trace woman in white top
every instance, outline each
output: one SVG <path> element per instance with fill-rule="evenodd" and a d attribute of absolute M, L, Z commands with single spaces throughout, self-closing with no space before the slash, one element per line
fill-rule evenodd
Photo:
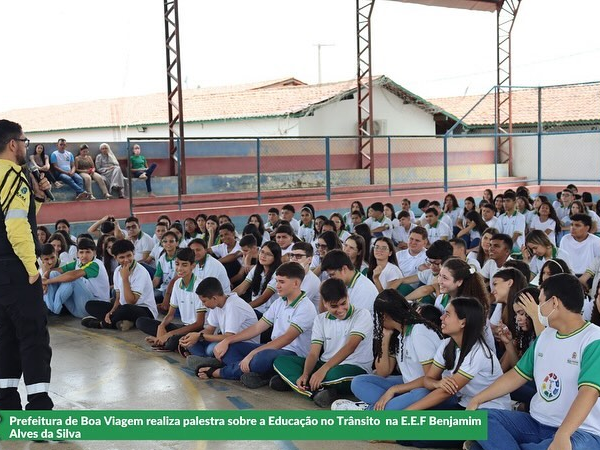
<path fill-rule="evenodd" d="M 522 196 L 518 196 L 516 200 L 516 210 L 520 213 L 525 216 L 526 227 L 529 228 L 535 212 L 532 208 L 527 197 Z"/>
<path fill-rule="evenodd" d="M 328 230 L 330 231 L 325 231 L 319 235 L 316 244 L 316 251 L 311 264 L 311 269 L 315 275 L 319 277 L 321 281 L 325 281 L 328 277 L 326 272 L 322 272 L 321 267 L 321 261 L 329 251 L 342 248 L 341 242 L 334 231 Z"/>
<path fill-rule="evenodd" d="M 592 221 L 592 225 L 588 233 L 594 234 L 598 233 L 600 222 L 600 218 L 594 211 L 590 210 L 580 200 L 576 200 L 571 203 L 568 217 L 563 218 L 564 230 L 568 231 L 571 221 L 571 217 L 576 214 L 585 214 L 591 217 Z"/>
<path fill-rule="evenodd" d="M 360 201 L 353 201 L 351 205 L 350 211 L 344 214 L 343 220 L 347 227 L 349 232 L 352 233 L 353 231 L 354 225 L 351 219 L 351 214 L 355 211 L 359 212 L 363 222 L 366 217 L 364 207 Z"/>
<path fill-rule="evenodd" d="M 540 201 L 537 213 L 533 215 L 529 227 L 530 231 L 535 230 L 540 230 L 545 233 L 553 244 L 556 244 L 556 234 L 561 232 L 561 222 L 556 213 L 552 205 L 547 201 Z"/>
<path fill-rule="evenodd" d="M 523 261 L 529 264 L 532 276 L 540 274 L 542 267 L 547 260 L 552 259 L 559 258 L 563 260 L 570 266 L 570 257 L 569 253 L 562 249 L 558 248 L 554 245 L 544 231 L 538 230 L 534 230 L 526 235 L 525 245 L 521 250 Z"/>
<path fill-rule="evenodd" d="M 392 223 L 393 227 L 392 226 L 392 230 L 399 227 L 400 223 L 396 215 L 394 207 L 392 203 L 385 203 L 384 206 L 384 216 L 388 218 Z"/>
<path fill-rule="evenodd" d="M 54 232 L 50 237 L 47 242 L 52 245 L 55 249 L 56 256 L 59 262 L 59 267 L 74 261 L 74 259 L 69 253 L 69 248 L 67 245 L 65 238 L 63 234 L 59 232 Z"/>
<path fill-rule="evenodd" d="M 277 296 L 275 290 L 268 285 L 272 280 L 276 270 L 281 264 L 281 249 L 279 245 L 273 241 L 269 241 L 263 245 L 259 253 L 257 264 L 249 272 L 245 280 L 236 287 L 233 292 L 242 297 L 251 288 L 251 296 L 252 300 L 249 304 L 259 313 L 260 317 Z"/>
<path fill-rule="evenodd" d="M 315 235 L 314 210 L 308 206 L 303 206 L 300 212 L 300 224 L 298 234 L 299 239 L 304 242 L 311 243 L 314 241 Z"/>
<path fill-rule="evenodd" d="M 369 268 L 366 276 L 373 281 L 379 292 L 389 288 L 396 289 L 400 284 L 403 277 L 402 272 L 398 266 L 397 258 L 395 252 L 395 248 L 390 238 L 381 237 L 376 239 L 369 258 Z"/>
<path fill-rule="evenodd" d="M 364 409 L 387 410 L 402 410 L 429 394 L 429 390 L 424 388 L 424 377 L 443 338 L 439 329 L 432 323 L 420 316 L 402 295 L 393 289 L 386 289 L 377 296 L 374 303 L 375 368 L 377 375 L 359 375 L 353 379 L 351 387 L 353 394 L 359 398 L 360 402 L 356 403 L 349 400 L 339 400 L 333 403 L 332 410 L 360 410 Z M 390 376 L 397 365 L 402 375 Z"/>
<path fill-rule="evenodd" d="M 445 196 L 444 201 L 443 212 L 450 217 L 452 222 L 453 228 L 457 228 L 457 223 L 461 210 L 458 203 L 456 196 L 450 193 Z M 455 234 L 453 229 L 453 235 Z"/>
<path fill-rule="evenodd" d="M 478 300 L 470 297 L 456 297 L 448 306 L 442 317 L 442 332 L 449 337 L 442 342 L 424 379 L 424 386 L 431 391 L 427 396 L 409 406 L 406 410 L 420 410 L 429 409 L 454 398 L 458 401 L 457 409 L 465 409 L 472 397 L 492 384 L 503 373 L 499 362 L 494 352 L 487 345 L 483 335 L 486 318 L 486 314 L 482 305 Z M 483 404 L 483 408 L 494 409 L 510 409 L 510 397 L 506 395 Z"/>
<path fill-rule="evenodd" d="M 465 198 L 464 203 L 464 208 L 460 210 L 458 219 L 455 224 L 458 228 L 462 229 L 467 226 L 467 221 L 465 217 L 469 212 L 473 211 L 477 211 L 476 208 L 475 201 L 473 197 L 470 196 Z"/>
<path fill-rule="evenodd" d="M 339 238 L 342 243 L 350 236 L 350 232 L 346 231 L 346 226 L 343 218 L 341 214 L 337 213 L 331 213 L 330 220 L 335 224 L 335 230 Z"/>

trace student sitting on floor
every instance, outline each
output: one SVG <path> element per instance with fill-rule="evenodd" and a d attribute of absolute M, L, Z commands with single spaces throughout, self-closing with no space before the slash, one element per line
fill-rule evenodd
<path fill-rule="evenodd" d="M 134 259 L 134 244 L 128 240 L 117 240 L 112 247 L 112 252 L 119 264 L 114 274 L 115 301 L 112 305 L 108 302 L 96 301 L 89 301 L 86 305 L 86 311 L 91 315 L 82 319 L 82 325 L 89 328 L 115 328 L 124 331 L 128 330 L 134 326 L 136 320 L 140 317 L 156 318 L 158 313 L 153 290 L 152 281 L 147 270 Z"/>
<path fill-rule="evenodd" d="M 180 338 L 188 333 L 201 330 L 204 326 L 206 309 L 196 294 L 196 289 L 200 281 L 194 274 L 195 264 L 195 256 L 193 250 L 188 248 L 178 249 L 175 259 L 175 270 L 179 278 L 175 283 L 170 298 L 170 307 L 168 312 L 161 322 L 148 317 L 141 317 L 136 320 L 136 327 L 143 332 L 149 334 L 146 341 L 156 348 L 171 351 L 177 350 Z M 172 321 L 177 311 L 180 311 L 181 324 L 173 324 Z M 167 232 L 163 238 L 166 246 L 165 238 L 171 238 Z"/>
<path fill-rule="evenodd" d="M 434 356 L 442 340 L 442 334 L 438 327 L 421 316 L 400 293 L 393 289 L 387 289 L 378 295 L 374 305 L 375 313 L 375 366 L 376 374 L 361 375 L 353 379 L 351 387 L 352 391 L 359 399 L 358 403 L 348 400 L 338 400 L 333 403 L 332 410 L 362 410 L 367 409 L 384 410 L 401 410 L 429 394 L 429 390 L 424 387 L 424 377 L 431 365 Z M 396 365 L 402 375 L 391 375 Z"/>
<path fill-rule="evenodd" d="M 310 335 L 313 323 L 317 313 L 312 303 L 300 289 L 305 270 L 296 262 L 282 264 L 276 271 L 276 289 L 281 298 L 272 304 L 259 321 L 254 325 L 221 341 L 214 349 L 214 355 L 219 359 L 209 358 L 195 366 L 200 379 L 205 379 L 213 377 L 228 379 L 240 379 L 246 387 L 257 388 L 266 385 L 274 374 L 273 362 L 278 356 L 289 355 L 306 356 L 310 346 Z M 272 341 L 263 345 L 254 343 L 244 342 L 262 333 L 272 327 Z"/>
<path fill-rule="evenodd" d="M 154 293 L 156 302 L 159 303 L 163 302 L 165 292 L 170 282 L 174 277 L 176 272 L 175 263 L 176 254 L 178 249 L 178 241 L 177 236 L 173 231 L 168 231 L 163 234 L 161 242 L 163 249 L 156 262 L 156 270 L 154 274 L 153 281 Z"/>
<path fill-rule="evenodd" d="M 195 292 L 202 302 L 210 311 L 206 320 L 204 329 L 199 332 L 190 332 L 180 339 L 180 344 L 184 347 L 193 355 L 202 357 L 213 356 L 213 349 L 219 342 L 242 331 L 257 323 L 256 315 L 251 306 L 235 293 L 225 294 L 222 286 L 218 279 L 213 277 L 208 277 L 201 281 Z M 188 366 L 194 368 L 203 361 L 188 355 Z M 244 342 L 259 343 L 259 337 L 255 336 Z"/>
<path fill-rule="evenodd" d="M 342 280 L 332 278 L 322 282 L 320 294 L 327 311 L 318 315 L 313 324 L 310 352 L 306 358 L 298 356 L 280 356 L 274 362 L 274 368 L 282 380 L 273 379 L 269 385 L 274 389 L 280 391 L 292 389 L 313 400 L 317 406 L 327 408 L 341 395 L 350 392 L 350 383 L 355 376 L 371 372 L 373 360 L 372 344 L 373 340 L 373 325 L 371 313 L 367 310 L 356 308 L 350 304 L 346 287 Z"/>
<path fill-rule="evenodd" d="M 529 347 L 514 369 L 509 371 L 490 386 L 472 398 L 467 407 L 468 411 L 487 406 L 487 402 L 514 391 L 531 380 L 535 381 L 537 391 L 531 402 L 530 414 L 517 411 L 488 411 L 488 439 L 473 443 L 472 449 L 562 449 L 584 450 L 600 448 L 600 404 L 599 400 L 600 372 L 598 368 L 600 360 L 600 328 L 584 320 L 581 315 L 584 299 L 583 291 L 576 277 L 570 274 L 560 274 L 549 277 L 540 287 L 538 314 L 542 323 L 547 327 Z"/>
<path fill-rule="evenodd" d="M 48 309 L 55 314 L 60 314 L 63 304 L 73 316 L 80 318 L 84 317 L 86 312 L 86 303 L 91 300 L 97 300 L 109 306 L 110 294 L 110 288 L 108 275 L 102 262 L 96 258 L 96 244 L 90 239 L 83 238 L 80 242 L 77 254 L 78 260 L 44 273 L 42 284 L 47 287 L 46 297 Z"/>
<path fill-rule="evenodd" d="M 229 223 L 225 223 L 219 226 L 217 230 L 220 240 L 219 244 L 214 245 L 208 249 L 208 252 L 220 261 L 226 269 L 229 280 L 238 273 L 241 266 L 241 258 L 242 254 L 241 249 L 236 237 L 234 224 Z"/>

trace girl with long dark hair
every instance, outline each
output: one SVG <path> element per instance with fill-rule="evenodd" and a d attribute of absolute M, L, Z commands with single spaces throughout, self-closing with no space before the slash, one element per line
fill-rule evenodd
<path fill-rule="evenodd" d="M 487 225 L 478 212 L 473 210 L 466 213 L 464 220 L 465 220 L 465 226 L 460 230 L 456 236 L 458 238 L 462 238 L 467 245 L 467 251 L 472 251 L 477 250 L 481 240 L 481 236 L 485 231 L 488 228 Z"/>
<path fill-rule="evenodd" d="M 369 266 L 367 276 L 375 285 L 380 293 L 387 288 L 396 288 L 400 283 L 403 276 L 402 272 L 399 267 L 393 243 L 390 238 L 381 237 L 376 239 L 373 247 L 370 253 Z"/>
<path fill-rule="evenodd" d="M 361 402 L 357 403 L 347 400 L 337 400 L 331 407 L 335 410 L 359 410 L 363 409 L 390 410 L 401 410 L 428 395 L 429 391 L 424 388 L 423 381 L 434 355 L 442 340 L 442 334 L 436 326 L 418 314 L 403 296 L 394 289 L 386 289 L 377 296 L 374 303 L 374 316 L 375 320 L 374 335 L 375 368 L 378 375 L 359 375 L 353 379 L 351 389 Z M 397 365 L 402 375 L 390 376 Z"/>

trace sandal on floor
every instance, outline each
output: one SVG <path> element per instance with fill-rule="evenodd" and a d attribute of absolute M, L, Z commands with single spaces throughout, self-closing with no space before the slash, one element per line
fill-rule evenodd
<path fill-rule="evenodd" d="M 186 358 L 191 355 L 191 352 L 185 347 L 181 345 L 178 345 L 177 352 L 184 358 Z"/>
<path fill-rule="evenodd" d="M 206 379 L 212 379 L 213 377 L 214 372 L 220 368 L 218 367 L 199 367 L 197 371 L 196 376 L 201 379 L 205 379 L 201 377 L 200 378 L 200 373 L 201 373 L 206 375 Z M 204 371 L 200 371 L 200 369 L 204 369 L 205 368 L 209 370 Z"/>

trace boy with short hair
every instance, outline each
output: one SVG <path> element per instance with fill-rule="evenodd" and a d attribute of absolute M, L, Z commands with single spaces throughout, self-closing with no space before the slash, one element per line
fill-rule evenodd
<path fill-rule="evenodd" d="M 242 331 L 257 323 L 257 317 L 252 307 L 235 293 L 226 295 L 218 279 L 213 277 L 207 277 L 199 283 L 196 289 L 196 294 L 202 302 L 210 311 L 206 320 L 204 329 L 199 332 L 190 332 L 180 339 L 180 344 L 188 349 L 192 355 L 203 357 L 213 356 L 214 347 L 221 341 Z M 190 355 L 187 360 L 188 366 L 195 368 L 203 361 Z M 259 343 L 259 336 L 255 336 L 244 342 Z"/>
<path fill-rule="evenodd" d="M 280 219 L 285 221 L 289 223 L 293 230 L 295 235 L 299 234 L 300 226 L 300 222 L 294 217 L 295 213 L 295 208 L 291 204 L 287 204 L 282 207 L 280 215 Z"/>
<path fill-rule="evenodd" d="M 231 292 L 230 282 L 225 267 L 215 258 L 208 253 L 206 240 L 200 238 L 196 238 L 189 242 L 188 247 L 194 251 L 195 255 L 196 266 L 194 272 L 197 278 L 201 281 L 206 278 L 210 277 L 214 277 L 218 279 L 226 295 Z"/>
<path fill-rule="evenodd" d="M 278 356 L 289 355 L 306 356 L 310 345 L 310 332 L 317 313 L 312 303 L 300 288 L 305 273 L 304 268 L 296 262 L 283 263 L 276 271 L 276 288 L 280 298 L 272 304 L 256 324 L 232 336 L 228 336 L 214 348 L 214 354 L 218 359 L 208 359 L 198 364 L 197 369 L 198 376 L 203 379 L 209 378 L 240 379 L 247 388 L 256 388 L 266 385 L 274 375 L 273 362 Z M 243 341 L 253 338 L 268 330 L 273 327 L 271 341 L 262 345 Z"/>
<path fill-rule="evenodd" d="M 328 274 L 329 278 L 337 278 L 343 280 L 347 287 L 350 303 L 357 308 L 366 309 L 373 314 L 373 306 L 375 299 L 379 293 L 374 283 L 356 269 L 353 264 L 348 255 L 341 250 L 332 250 L 326 254 L 321 263 L 321 269 Z M 326 311 L 321 301 L 319 311 L 322 312 Z"/>
<path fill-rule="evenodd" d="M 230 279 L 236 274 L 237 274 L 241 266 L 241 248 L 236 237 L 234 224 L 228 223 L 224 223 L 217 228 L 217 232 L 221 243 L 213 246 L 208 249 L 208 252 L 220 261 L 226 269 L 228 276 Z"/>
<path fill-rule="evenodd" d="M 525 216 L 516 210 L 516 196 L 514 192 L 510 190 L 504 191 L 503 201 L 503 205 L 505 212 L 498 219 L 498 228 L 499 232 L 510 236 L 513 241 L 513 252 L 520 252 L 521 247 L 525 244 L 525 232 L 526 220 Z"/>
<path fill-rule="evenodd" d="M 168 231 L 163 234 L 161 241 L 163 250 L 156 262 L 156 270 L 153 277 L 153 284 L 156 302 L 161 303 L 164 298 L 166 290 L 169 284 L 174 277 L 176 272 L 176 256 L 178 248 L 178 239 L 176 234 L 172 231 Z"/>
<path fill-rule="evenodd" d="M 293 245 L 290 254 L 289 252 L 290 261 L 299 263 L 305 270 L 305 276 L 301 285 L 301 290 L 305 292 L 310 300 L 312 301 L 316 309 L 319 307 L 320 295 L 319 291 L 321 282 L 318 276 L 315 275 L 310 268 L 314 252 L 314 248 L 310 243 L 304 242 L 298 242 Z"/>
<path fill-rule="evenodd" d="M 384 212 L 384 206 L 382 202 L 374 202 L 370 207 L 371 213 L 370 217 L 363 222 L 370 227 L 373 236 L 378 237 L 384 237 L 391 238 L 392 234 L 393 224 L 389 218 L 385 217 Z"/>
<path fill-rule="evenodd" d="M 267 220 L 265 223 L 265 230 L 272 234 L 279 224 L 279 213 L 280 213 L 278 209 L 274 207 L 273 207 L 268 210 L 267 216 Z"/>
<path fill-rule="evenodd" d="M 426 223 L 425 228 L 427 230 L 429 243 L 432 244 L 438 240 L 449 240 L 452 234 L 452 229 L 443 222 L 439 220 L 439 214 L 438 210 L 434 207 L 430 207 L 426 210 L 425 219 Z"/>
<path fill-rule="evenodd" d="M 158 314 L 151 278 L 147 270 L 136 261 L 134 256 L 135 246 L 130 240 L 118 240 L 113 244 L 112 252 L 119 265 L 115 270 L 113 278 L 116 296 L 113 304 L 99 301 L 89 301 L 86 305 L 86 310 L 90 315 L 81 320 L 82 325 L 89 328 L 111 328 L 126 331 L 133 327 L 138 317 L 147 317 L 156 318 Z"/>
<path fill-rule="evenodd" d="M 108 275 L 103 263 L 96 258 L 96 245 L 91 239 L 81 238 L 77 253 L 77 260 L 64 266 L 47 270 L 43 275 L 42 284 L 47 287 L 45 299 L 48 309 L 55 314 L 60 314 L 63 304 L 74 317 L 83 318 L 86 314 L 86 303 L 91 300 L 98 300 L 107 304 L 110 300 L 110 285 Z"/>
<path fill-rule="evenodd" d="M 392 238 L 393 242 L 397 245 L 397 250 L 404 250 L 408 248 L 408 242 L 411 231 L 416 225 L 411 221 L 411 217 L 408 211 L 401 210 L 398 214 L 398 219 L 400 226 L 396 227 L 392 230 Z"/>
<path fill-rule="evenodd" d="M 150 336 L 146 338 L 147 342 L 157 349 L 172 351 L 177 350 L 180 338 L 188 333 L 200 330 L 204 327 L 206 308 L 195 293 L 197 287 L 200 282 L 194 274 L 195 262 L 194 251 L 188 248 L 178 249 L 175 259 L 175 270 L 179 278 L 175 283 L 170 298 L 170 307 L 162 322 L 148 317 L 141 317 L 136 320 L 136 327 Z M 172 321 L 177 311 L 179 311 L 182 324 L 173 324 Z"/>
<path fill-rule="evenodd" d="M 350 304 L 346 287 L 343 280 L 332 278 L 323 282 L 320 292 L 326 311 L 315 318 L 312 332 L 311 347 L 307 357 L 293 356 L 279 356 L 274 363 L 274 369 L 282 379 L 270 383 L 273 389 L 282 391 L 291 389 L 314 400 L 317 406 L 327 408 L 343 394 L 350 393 L 350 383 L 355 376 L 370 373 L 373 362 L 373 320 L 369 311 L 356 308 Z"/>

